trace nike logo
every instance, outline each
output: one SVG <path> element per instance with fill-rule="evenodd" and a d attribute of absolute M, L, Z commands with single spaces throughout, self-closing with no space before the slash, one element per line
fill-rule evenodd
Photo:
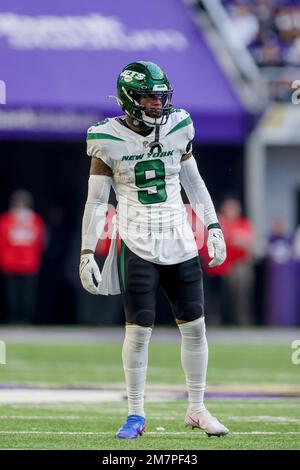
<path fill-rule="evenodd" d="M 221 234 L 216 235 L 218 234 L 216 234 L 211 235 L 215 238 L 220 239 L 222 239 L 223 238 Z"/>
<path fill-rule="evenodd" d="M 197 419 L 198 420 L 194 420 L 190 415 L 189 418 L 194 424 L 198 426 L 199 424 L 199 420 Z"/>
<path fill-rule="evenodd" d="M 80 275 L 82 272 L 90 261 L 89 259 L 85 260 L 82 260 L 80 264 Z"/>

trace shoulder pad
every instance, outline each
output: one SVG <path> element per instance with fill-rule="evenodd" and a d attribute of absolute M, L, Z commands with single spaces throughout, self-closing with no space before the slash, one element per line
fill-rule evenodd
<path fill-rule="evenodd" d="M 167 135 L 171 134 L 185 128 L 189 127 L 193 127 L 193 123 L 191 117 L 189 113 L 183 109 L 177 108 L 173 108 L 175 109 L 170 112 L 171 125 L 170 129 Z"/>
<path fill-rule="evenodd" d="M 105 119 L 94 124 L 90 127 L 89 127 L 87 132 L 88 134 L 93 133 L 95 133 L 100 132 L 98 133 L 104 132 L 107 128 L 110 120 L 109 118 L 105 118 Z"/>
<path fill-rule="evenodd" d="M 112 125 L 112 120 L 111 118 L 107 118 L 95 124 L 88 129 L 87 134 L 87 139 L 88 141 L 93 140 L 108 140 L 120 141 L 124 140 L 122 139 L 117 136 L 115 131 Z"/>

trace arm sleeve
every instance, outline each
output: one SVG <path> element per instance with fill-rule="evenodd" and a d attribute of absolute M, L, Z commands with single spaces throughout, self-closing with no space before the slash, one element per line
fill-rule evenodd
<path fill-rule="evenodd" d="M 207 227 L 213 224 L 218 224 L 218 220 L 211 197 L 203 180 L 199 173 L 196 161 L 194 157 L 191 157 L 186 160 L 181 162 L 180 181 L 184 189 L 194 211 L 204 224 Z"/>
<path fill-rule="evenodd" d="M 112 177 L 101 175 L 90 175 L 88 185 L 88 194 L 83 216 L 82 225 L 82 245 L 81 249 L 88 249 L 95 251 L 97 243 L 104 229 L 109 198 L 112 181 Z"/>

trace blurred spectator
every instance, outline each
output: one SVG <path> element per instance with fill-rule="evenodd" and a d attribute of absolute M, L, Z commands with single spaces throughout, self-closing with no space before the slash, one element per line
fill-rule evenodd
<path fill-rule="evenodd" d="M 266 272 L 266 324 L 271 325 L 296 325 L 297 323 L 295 263 L 294 264 L 292 249 L 292 236 L 286 233 L 286 231 L 282 217 L 278 217 L 273 220 L 271 231 L 269 238 L 268 249 Z"/>
<path fill-rule="evenodd" d="M 300 36 L 300 2 L 296 0 L 222 0 L 230 15 L 236 28 L 242 42 L 249 47 L 255 58 L 260 65 L 300 65 L 300 58 L 297 52 L 298 47 L 297 42 Z"/>
<path fill-rule="evenodd" d="M 241 215 L 241 206 L 238 200 L 230 197 L 222 202 L 220 209 L 219 220 L 225 237 L 227 249 L 227 259 L 223 264 L 212 269 L 208 267 L 208 259 L 204 249 L 202 250 L 204 257 L 204 268 L 209 278 L 208 283 L 212 286 L 207 290 L 211 293 L 210 297 L 216 297 L 216 289 L 219 293 L 218 306 L 223 323 L 233 323 L 239 325 L 248 325 L 254 323 L 253 298 L 253 288 L 254 278 L 252 261 L 255 235 L 254 229 L 250 221 Z M 213 301 L 216 307 L 216 298 Z"/>
<path fill-rule="evenodd" d="M 36 298 L 37 278 L 40 268 L 42 252 L 45 242 L 45 233 L 44 224 L 40 216 L 33 211 L 33 199 L 30 193 L 24 190 L 18 190 L 12 194 L 9 205 L 9 210 L 0 216 L 0 268 L 3 273 L 5 289 L 5 298 L 6 308 L 4 320 L 10 322 L 21 322 L 23 323 L 32 322 L 34 318 Z"/>
<path fill-rule="evenodd" d="M 236 3 L 238 4 L 233 4 L 230 10 L 231 12 L 233 22 L 240 40 L 242 41 L 245 46 L 249 46 L 256 37 L 259 31 L 259 24 L 257 16 L 254 14 L 246 3 Z"/>

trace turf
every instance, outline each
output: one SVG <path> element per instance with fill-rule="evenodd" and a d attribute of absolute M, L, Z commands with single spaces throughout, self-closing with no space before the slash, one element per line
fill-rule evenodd
<path fill-rule="evenodd" d="M 100 385 L 104 383 L 118 383 L 123 381 L 123 375 L 121 359 L 121 343 L 98 343 L 83 344 L 7 344 L 7 366 L 1 366 L 1 382 L 10 383 L 37 384 L 42 383 L 47 385 L 60 384 L 65 386 L 84 385 Z M 285 345 L 210 345 L 208 384 L 258 384 L 262 383 L 285 384 L 300 384 L 300 366 L 292 365 L 291 358 L 292 350 L 289 344 Z M 154 343 L 150 346 L 148 382 L 152 383 L 183 384 L 184 378 L 180 363 L 180 348 L 179 344 L 168 343 L 164 344 Z"/>
<path fill-rule="evenodd" d="M 126 403 L 105 403 L 105 406 L 76 404 L 72 405 L 22 405 L 0 406 L 0 449 L 7 449 L 112 449 L 175 450 L 228 449 L 300 449 L 299 408 L 299 400 L 275 400 L 271 402 L 262 400 L 232 401 L 234 400 L 218 401 L 207 400 L 207 405 L 230 429 L 231 433 L 224 438 L 208 437 L 199 429 L 191 430 L 185 428 L 183 422 L 185 403 L 181 402 L 148 404 L 146 408 L 147 416 L 147 432 L 141 437 L 132 441 L 121 441 L 114 438 L 114 434 L 122 423 L 126 415 Z"/>
<path fill-rule="evenodd" d="M 178 399 L 172 402 L 146 402 L 147 431 L 143 437 L 133 441 L 118 441 L 113 436 L 126 418 L 126 401 L 100 404 L 25 404 L 0 405 L 0 449 L 138 449 L 151 450 L 250 449 L 300 449 L 300 400 L 288 398 L 267 400 L 261 399 L 237 399 L 207 400 L 207 406 L 232 432 L 224 438 L 209 438 L 199 430 L 186 429 L 183 422 L 186 406 L 185 400 Z M 7 344 L 7 365 L 0 367 L 1 383 L 46 386 L 93 386 L 97 387 L 124 382 L 121 360 L 121 344 L 117 342 L 83 344 Z M 210 346 L 208 385 L 243 384 L 253 387 L 265 384 L 299 385 L 299 366 L 291 364 L 291 345 L 246 345 L 233 345 L 215 344 Z M 185 383 L 180 364 L 180 343 L 152 343 L 150 349 L 148 383 L 165 385 Z"/>

